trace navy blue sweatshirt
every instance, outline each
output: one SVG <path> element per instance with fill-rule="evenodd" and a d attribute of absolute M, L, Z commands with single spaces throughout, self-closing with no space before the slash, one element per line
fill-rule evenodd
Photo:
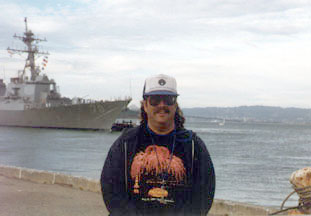
<path fill-rule="evenodd" d="M 212 161 L 204 143 L 200 138 L 191 131 L 183 129 L 174 131 L 167 135 L 158 135 L 154 133 L 149 129 L 143 126 L 139 126 L 124 133 L 114 142 L 108 154 L 103 168 L 101 177 L 102 195 L 107 208 L 111 216 L 122 215 L 176 215 L 181 216 L 190 215 L 206 215 L 211 207 L 213 201 L 215 189 L 215 175 Z"/>

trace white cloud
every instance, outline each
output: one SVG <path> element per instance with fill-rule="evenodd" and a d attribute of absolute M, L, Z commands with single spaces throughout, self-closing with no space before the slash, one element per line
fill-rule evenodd
<path fill-rule="evenodd" d="M 85 95 L 98 99 L 132 95 L 136 104 L 140 100 L 144 79 L 151 74 L 164 73 L 176 76 L 181 94 L 180 102 L 183 107 L 200 106 L 231 106 L 259 104 L 264 105 L 311 107 L 307 101 L 311 92 L 309 85 L 311 64 L 309 62 L 311 29 L 310 24 L 311 1 L 261 0 L 250 1 L 238 0 L 231 1 L 219 0 L 205 1 L 201 0 L 157 1 L 117 0 L 103 1 L 78 0 L 58 3 L 47 2 L 41 6 L 25 2 L 21 5 L 13 2 L 0 4 L 0 34 L 4 37 L 0 38 L 0 46 L 4 49 L 12 45 L 12 37 L 14 33 L 21 34 L 24 29 L 23 17 L 28 16 L 29 28 L 35 33 L 49 41 L 41 45 L 51 53 L 46 72 L 57 81 L 64 95 L 72 96 Z M 16 60 L 11 59 L 5 51 L 0 51 L 0 70 L 5 67 L 6 75 L 13 75 L 23 64 L 16 65 Z"/>

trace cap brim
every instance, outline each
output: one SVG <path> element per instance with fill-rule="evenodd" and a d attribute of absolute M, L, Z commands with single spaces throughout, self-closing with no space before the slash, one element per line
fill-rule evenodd
<path fill-rule="evenodd" d="M 157 95 L 167 95 L 178 96 L 178 94 L 170 91 L 151 91 L 153 92 L 145 93 L 144 96 Z"/>

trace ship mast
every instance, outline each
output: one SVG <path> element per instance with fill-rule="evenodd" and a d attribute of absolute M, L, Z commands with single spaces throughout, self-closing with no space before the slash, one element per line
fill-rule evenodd
<path fill-rule="evenodd" d="M 18 39 L 22 41 L 28 47 L 23 50 L 9 48 L 8 46 L 7 50 L 12 52 L 15 53 L 28 53 L 28 55 L 22 74 L 19 74 L 19 76 L 23 81 L 26 71 L 28 67 L 31 73 L 31 80 L 34 81 L 41 71 L 40 68 L 35 65 L 35 55 L 49 55 L 49 53 L 47 52 L 40 52 L 37 45 L 33 45 L 34 40 L 38 45 L 38 43 L 43 41 L 47 41 L 48 40 L 44 39 L 35 38 L 34 35 L 31 30 L 28 30 L 27 19 L 27 17 L 25 17 L 25 29 L 24 36 L 17 36 L 16 33 L 13 37 Z"/>

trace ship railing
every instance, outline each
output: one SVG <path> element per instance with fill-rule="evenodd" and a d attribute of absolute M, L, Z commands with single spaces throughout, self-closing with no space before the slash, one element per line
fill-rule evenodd
<path fill-rule="evenodd" d="M 123 100 L 120 96 L 119 98 L 115 98 L 110 100 L 100 100 L 88 99 L 84 99 L 80 98 L 73 103 L 74 104 L 83 104 L 98 103 L 107 102 L 122 101 L 129 101 L 133 99 L 130 97 L 124 97 Z"/>
<path fill-rule="evenodd" d="M 118 97 L 113 99 L 107 100 L 102 100 L 103 102 L 116 101 L 131 101 L 132 99 L 132 97 L 128 96 L 124 96 L 126 97 L 121 98 L 123 97 Z"/>

